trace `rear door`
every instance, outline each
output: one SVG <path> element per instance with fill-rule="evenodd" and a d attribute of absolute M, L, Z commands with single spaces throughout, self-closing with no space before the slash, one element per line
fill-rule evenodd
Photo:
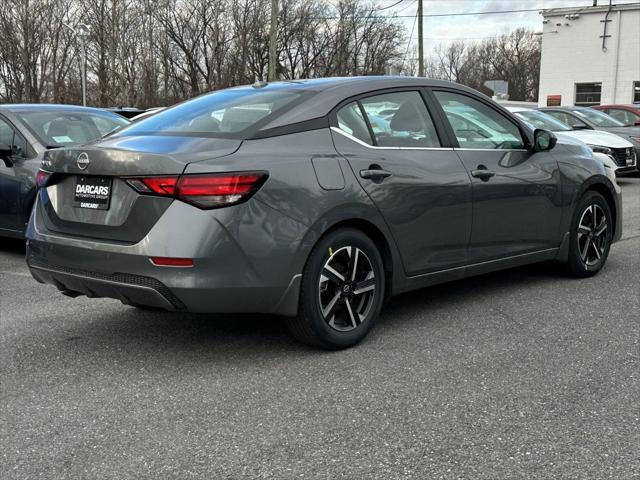
<path fill-rule="evenodd" d="M 472 177 L 473 189 L 473 225 L 469 249 L 469 263 L 474 263 L 557 247 L 560 243 L 561 204 L 560 199 L 560 174 L 557 162 L 550 152 L 533 152 L 527 149 L 527 142 L 517 122 L 492 106 L 490 102 L 456 90 L 434 89 L 433 94 L 451 128 L 451 133 L 458 142 L 455 150 Z"/>
<path fill-rule="evenodd" d="M 461 161 L 451 147 L 446 147 L 419 90 L 397 90 L 362 96 L 340 106 L 332 119 L 334 143 L 338 152 L 347 158 L 358 180 L 375 204 L 390 227 L 401 254 L 406 273 L 412 275 L 463 265 L 466 261 L 466 249 L 470 234 L 472 209 L 470 179 Z"/>

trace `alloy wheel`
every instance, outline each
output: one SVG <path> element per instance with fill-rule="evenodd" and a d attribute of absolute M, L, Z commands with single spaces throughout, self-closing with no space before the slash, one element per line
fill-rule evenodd
<path fill-rule="evenodd" d="M 321 314 L 324 320 L 331 328 L 343 332 L 350 331 L 356 328 L 365 321 L 374 304 L 377 287 L 377 280 L 370 260 L 363 250 L 352 246 L 344 246 L 335 251 L 329 248 L 329 257 L 322 268 L 319 281 L 318 297 Z"/>
<path fill-rule="evenodd" d="M 594 203 L 586 207 L 580 218 L 577 235 L 578 249 L 581 259 L 586 268 L 598 264 L 608 247 L 609 239 L 607 218 L 602 208 L 598 205 Z"/>

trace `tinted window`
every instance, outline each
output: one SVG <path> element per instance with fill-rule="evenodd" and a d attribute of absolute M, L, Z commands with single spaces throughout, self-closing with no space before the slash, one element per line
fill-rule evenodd
<path fill-rule="evenodd" d="M 615 127 L 624 126 L 624 124 L 616 120 L 610 116 L 600 111 L 593 109 L 588 108 L 586 109 L 575 110 L 576 115 L 587 119 L 596 125 L 602 127 Z"/>
<path fill-rule="evenodd" d="M 442 106 L 461 148 L 496 149 L 517 149 L 524 148 L 524 143 L 517 125 L 490 107 L 479 101 L 465 95 L 448 92 L 441 92 L 435 91 L 435 95 Z"/>
<path fill-rule="evenodd" d="M 0 142 L 10 147 L 15 157 L 21 157 L 26 158 L 28 155 L 28 149 L 26 140 L 19 132 L 15 131 L 13 127 L 0 117 Z"/>
<path fill-rule="evenodd" d="M 573 128 L 584 128 L 589 126 L 584 122 L 575 116 L 562 111 L 545 111 L 545 113 L 549 114 L 563 123 L 567 124 Z"/>
<path fill-rule="evenodd" d="M 415 147 L 424 148 L 440 146 L 435 127 L 419 92 L 399 92 L 379 95 L 362 99 L 361 103 L 365 111 L 375 137 L 377 145 L 393 147 Z"/>
<path fill-rule="evenodd" d="M 33 133 L 44 146 L 64 146 L 86 144 L 99 139 L 106 134 L 119 129 L 129 124 L 128 120 L 115 114 L 107 112 L 34 110 L 14 112 Z"/>
<path fill-rule="evenodd" d="M 372 146 L 372 141 L 365 121 L 363 117 L 358 103 L 353 102 L 340 109 L 337 114 L 338 127 L 342 130 L 356 138 Z"/>
<path fill-rule="evenodd" d="M 527 110 L 525 111 L 520 111 L 513 113 L 517 116 L 531 126 L 533 129 L 538 128 L 553 131 L 569 131 L 572 129 L 567 125 L 546 113 L 534 110 Z"/>
<path fill-rule="evenodd" d="M 268 116 L 277 111 L 282 109 L 300 97 L 302 92 L 278 90 L 263 90 L 256 88 L 239 88 L 222 90 L 190 100 L 160 112 L 150 117 L 142 119 L 121 132 L 117 135 L 131 135 L 152 134 L 210 136 L 228 137 L 253 127 Z"/>
<path fill-rule="evenodd" d="M 632 112 L 625 110 L 616 109 L 612 109 L 607 112 L 610 116 L 626 125 L 632 126 L 640 119 L 640 115 L 637 115 Z"/>

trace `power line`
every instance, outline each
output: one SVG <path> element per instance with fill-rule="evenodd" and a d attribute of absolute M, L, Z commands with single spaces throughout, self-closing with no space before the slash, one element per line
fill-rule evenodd
<path fill-rule="evenodd" d="M 406 0 L 398 0 L 398 1 L 390 5 L 383 7 L 373 9 L 373 10 L 378 11 L 386 10 L 394 7 Z"/>
<path fill-rule="evenodd" d="M 418 15 L 417 11 L 414 17 L 414 20 L 409 38 L 407 43 L 407 47 L 404 56 L 401 69 L 402 68 L 404 68 L 404 65 L 407 59 L 407 57 L 413 37 L 414 30 L 417 22 Z"/>

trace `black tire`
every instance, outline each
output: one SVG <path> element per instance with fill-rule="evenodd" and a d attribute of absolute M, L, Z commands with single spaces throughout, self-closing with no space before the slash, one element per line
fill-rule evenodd
<path fill-rule="evenodd" d="M 351 228 L 341 228 L 330 232 L 319 241 L 312 251 L 304 268 L 297 317 L 287 319 L 288 328 L 296 339 L 308 345 L 333 350 L 348 348 L 358 343 L 369 333 L 378 316 L 384 300 L 385 276 L 382 257 L 373 241 L 361 231 Z M 352 273 L 354 262 L 356 266 L 356 273 Z M 323 312 L 322 303 L 324 303 L 326 316 Z"/>
<path fill-rule="evenodd" d="M 606 262 L 611 247 L 613 220 L 610 208 L 604 197 L 596 191 L 588 191 L 582 196 L 575 209 L 571 225 L 569 253 L 566 269 L 570 275 L 579 278 L 589 277 L 598 273 Z M 587 231 L 585 224 L 588 228 L 592 222 L 593 212 L 595 212 L 595 218 L 596 226 Z"/>

